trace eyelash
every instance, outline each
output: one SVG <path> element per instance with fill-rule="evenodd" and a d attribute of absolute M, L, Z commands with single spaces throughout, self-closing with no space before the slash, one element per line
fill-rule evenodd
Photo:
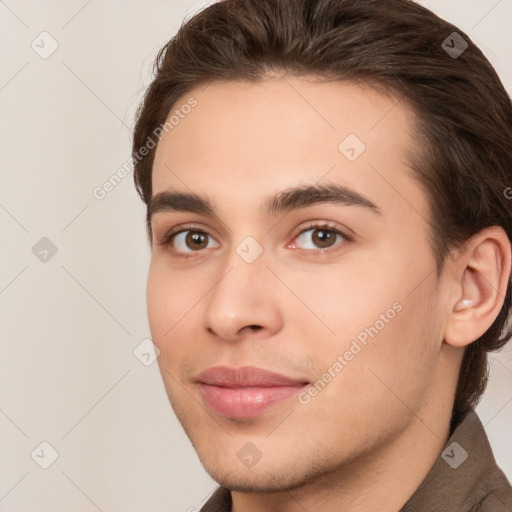
<path fill-rule="evenodd" d="M 302 228 L 293 238 L 294 241 L 296 239 L 302 234 L 313 229 L 314 230 L 325 230 L 341 236 L 344 240 L 344 242 L 351 242 L 352 238 L 335 226 L 328 222 L 320 223 L 315 223 L 314 221 Z M 174 237 L 184 232 L 191 231 L 211 236 L 207 231 L 195 225 L 190 224 L 180 225 L 178 229 L 170 231 L 163 235 L 161 243 L 156 244 L 166 247 L 170 247 Z M 340 249 L 330 250 L 340 244 L 339 242 L 337 245 L 324 249 L 295 249 L 305 251 L 310 255 L 322 255 L 333 252 Z M 195 256 L 194 252 L 199 253 L 203 251 L 199 251 L 181 252 L 171 248 L 172 256 L 187 259 Z"/>

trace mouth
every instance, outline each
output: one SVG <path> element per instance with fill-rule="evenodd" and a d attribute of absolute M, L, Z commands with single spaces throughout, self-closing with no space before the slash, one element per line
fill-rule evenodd
<path fill-rule="evenodd" d="M 270 408 L 279 404 L 296 395 L 304 388 L 308 386 L 309 382 L 303 379 L 289 377 L 281 374 L 258 368 L 247 366 L 242 368 L 219 367 L 211 368 L 200 374 L 197 379 L 203 400 L 208 407 L 219 415 L 234 418 L 247 418 L 255 416 Z"/>

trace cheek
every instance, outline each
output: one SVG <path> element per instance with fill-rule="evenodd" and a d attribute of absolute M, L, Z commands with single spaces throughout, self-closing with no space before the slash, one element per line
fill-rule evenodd
<path fill-rule="evenodd" d="M 385 315 L 386 325 L 399 315 L 400 304 L 401 294 L 396 280 L 387 275 L 373 275 L 367 265 L 347 262 L 344 266 L 319 267 L 306 273 L 285 274 L 283 280 L 290 284 L 295 294 L 301 301 L 291 300 L 286 307 L 294 309 L 296 321 L 302 324 L 310 324 L 316 328 L 316 332 L 332 340 L 336 347 L 342 349 L 346 343 L 377 322 L 380 331 L 382 322 L 379 315 Z"/>
<path fill-rule="evenodd" d="M 160 344 L 160 338 L 164 335 L 165 331 L 164 323 L 167 323 L 165 311 L 172 310 L 171 296 L 167 291 L 168 286 L 163 274 L 159 270 L 152 260 L 149 270 L 146 291 L 146 298 L 148 318 L 154 343 L 161 349 Z"/>
<path fill-rule="evenodd" d="M 157 360 L 169 398 L 174 402 L 174 385 L 175 379 L 169 376 L 176 375 L 178 370 L 176 364 L 180 359 L 179 349 L 180 345 L 174 342 L 179 326 L 177 315 L 177 298 L 179 294 L 173 285 L 172 280 L 163 273 L 158 271 L 158 267 L 152 263 L 150 267 L 147 284 L 146 294 L 148 318 L 153 343 L 159 349 L 160 353 Z"/>
<path fill-rule="evenodd" d="M 149 270 L 146 291 L 146 296 L 148 319 L 153 342 L 161 352 L 158 361 L 160 368 L 176 376 L 180 374 L 187 361 L 194 361 L 197 356 L 201 354 L 201 332 L 202 320 L 200 316 L 202 311 L 200 299 L 205 295 L 211 286 L 205 276 L 194 272 L 181 272 L 170 269 L 163 258 L 152 260 Z M 164 376 L 164 380 L 170 380 L 171 385 L 175 379 L 169 379 Z"/>
<path fill-rule="evenodd" d="M 152 261 L 149 269 L 146 292 L 147 311 L 150 328 L 154 343 L 163 352 L 168 351 L 172 340 L 180 330 L 181 325 L 190 313 L 194 297 L 187 297 L 187 290 L 192 290 L 194 286 L 186 286 L 179 274 L 170 272 L 161 261 Z"/>
<path fill-rule="evenodd" d="M 432 279 L 426 279 L 418 286 L 418 275 L 428 274 L 418 270 L 418 263 L 390 260 L 383 271 L 383 265 L 360 263 L 350 266 L 350 273 L 340 267 L 338 272 L 332 267 L 323 273 L 319 272 L 298 278 L 290 275 L 287 282 L 294 282 L 294 291 L 307 304 L 309 311 L 305 310 L 303 304 L 295 304 L 297 322 L 302 325 L 301 332 L 310 332 L 318 368 L 324 372 L 335 363 L 338 357 L 346 354 L 347 366 L 352 367 L 349 372 L 342 370 L 346 377 L 355 378 L 354 385 L 363 381 L 371 388 L 382 388 L 386 392 L 385 387 L 370 370 L 371 369 L 386 382 L 399 388 L 407 388 L 406 394 L 420 392 L 422 387 L 427 384 L 433 371 L 436 356 L 440 342 L 439 332 L 433 326 L 439 324 L 434 307 L 436 290 Z M 350 387 L 350 381 L 343 384 Z"/>
<path fill-rule="evenodd" d="M 435 297 L 427 286 L 423 286 L 421 291 L 417 290 L 414 294 L 407 295 L 404 291 L 399 299 L 401 309 L 384 326 L 374 338 L 369 338 L 368 347 L 362 361 L 368 381 L 374 392 L 374 396 L 395 404 L 399 408 L 406 404 L 413 409 L 420 407 L 430 386 L 436 370 L 436 363 L 442 336 L 436 327 L 438 320 L 434 307 Z M 382 326 L 375 323 L 375 327 Z"/>
<path fill-rule="evenodd" d="M 403 306 L 388 323 L 380 324 L 371 319 L 363 329 L 355 328 L 354 332 L 358 331 L 355 336 L 339 336 L 322 355 L 324 373 L 337 361 L 338 356 L 342 356 L 343 366 L 327 386 L 313 407 L 317 410 L 319 417 L 333 417 L 332 429 L 337 429 L 340 417 L 346 424 L 346 428 L 356 436 L 371 438 L 379 430 L 392 432 L 399 424 L 405 425 L 410 419 L 411 411 L 418 412 L 424 403 L 435 371 L 437 350 L 434 335 L 429 330 L 429 316 L 424 309 L 408 301 Z M 365 334 L 365 343 L 360 342 L 356 336 L 361 333 Z M 370 327 L 378 327 L 373 333 Z"/>

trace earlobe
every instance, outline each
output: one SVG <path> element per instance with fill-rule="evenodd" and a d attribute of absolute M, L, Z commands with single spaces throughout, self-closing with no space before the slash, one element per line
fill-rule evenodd
<path fill-rule="evenodd" d="M 457 296 L 451 304 L 448 319 L 446 324 L 444 341 L 450 345 L 458 347 L 467 346 L 485 333 L 497 317 L 503 305 L 505 296 L 510 279 L 511 265 L 511 244 L 503 229 L 497 226 L 483 230 L 468 243 L 464 252 L 455 264 L 454 283 L 457 289 Z"/>

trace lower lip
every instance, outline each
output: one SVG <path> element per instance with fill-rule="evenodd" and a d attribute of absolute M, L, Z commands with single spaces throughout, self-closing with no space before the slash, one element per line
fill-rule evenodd
<path fill-rule="evenodd" d="M 210 385 L 201 383 L 200 386 L 201 393 L 205 401 L 214 411 L 223 416 L 236 417 L 250 417 L 255 416 L 262 412 L 271 406 L 298 394 L 306 385 L 261 387 L 231 388 Z"/>

